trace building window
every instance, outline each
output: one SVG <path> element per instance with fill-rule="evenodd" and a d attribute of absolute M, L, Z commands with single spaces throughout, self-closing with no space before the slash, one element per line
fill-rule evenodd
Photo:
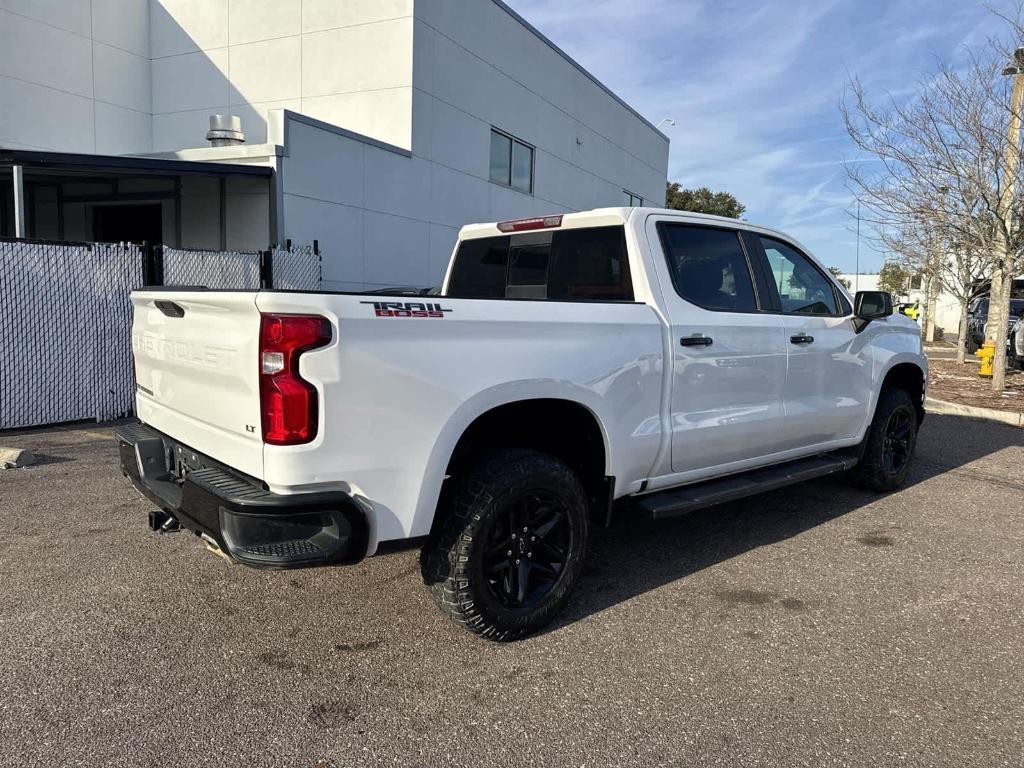
<path fill-rule="evenodd" d="M 921 290 L 923 280 L 922 275 L 918 274 L 911 277 L 909 281 L 909 286 L 910 290 Z"/>
<path fill-rule="evenodd" d="M 642 207 L 643 203 L 643 198 L 627 190 L 623 190 L 622 195 L 623 205 L 627 207 Z"/>
<path fill-rule="evenodd" d="M 491 181 L 531 195 L 534 187 L 535 153 L 534 147 L 508 134 L 492 128 L 490 147 L 490 168 L 489 175 Z"/>

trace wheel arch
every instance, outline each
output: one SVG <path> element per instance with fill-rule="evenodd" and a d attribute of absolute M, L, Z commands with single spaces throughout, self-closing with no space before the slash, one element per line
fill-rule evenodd
<path fill-rule="evenodd" d="M 907 392 L 915 406 L 919 424 L 923 421 L 925 414 L 924 404 L 926 380 L 927 376 L 926 372 L 917 362 L 911 361 L 894 362 L 885 372 L 880 389 L 891 388 L 901 389 Z"/>
<path fill-rule="evenodd" d="M 604 521 L 614 490 L 614 478 L 609 476 L 611 463 L 609 438 L 606 426 L 598 414 L 597 404 L 589 402 L 588 391 L 564 391 L 560 387 L 544 392 L 534 391 L 528 397 L 502 386 L 502 393 L 484 392 L 466 402 L 450 420 L 435 444 L 427 464 L 414 519 L 415 532 L 421 535 L 433 529 L 437 517 L 436 512 L 445 480 L 468 465 L 482 451 L 506 447 L 528 448 L 550 454 L 564 461 L 577 472 L 592 501 L 592 510 Z"/>

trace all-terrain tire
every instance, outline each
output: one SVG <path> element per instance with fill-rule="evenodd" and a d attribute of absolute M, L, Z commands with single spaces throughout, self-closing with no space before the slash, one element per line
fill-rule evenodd
<path fill-rule="evenodd" d="M 547 624 L 565 604 L 581 574 L 589 537 L 589 506 L 584 488 L 572 470 L 560 460 L 539 452 L 523 450 L 505 450 L 484 456 L 463 476 L 453 476 L 454 487 L 443 494 L 438 510 L 440 522 L 421 552 L 421 572 L 440 609 L 469 630 L 493 641 L 517 640 Z M 524 541 L 534 540 L 546 524 L 530 530 L 523 540 L 516 536 L 522 520 L 535 521 L 544 513 L 559 521 L 544 536 L 558 535 L 557 550 L 565 555 L 560 570 L 538 561 L 536 571 L 532 571 L 534 559 L 527 560 Z M 537 583 L 531 593 L 538 599 L 516 604 L 518 584 L 524 573 L 520 568 L 520 556 L 530 564 L 524 581 Z M 501 577 L 495 575 L 495 558 L 503 558 L 506 551 L 511 555 Z M 547 500 L 549 507 L 532 504 L 537 499 Z M 504 545 L 506 530 L 514 540 Z M 529 512 L 531 505 L 542 511 Z M 530 551 L 531 559 L 541 556 Z"/>
<path fill-rule="evenodd" d="M 904 389 L 886 388 L 881 392 L 875 414 L 862 447 L 862 457 L 852 473 L 853 480 L 859 485 L 874 491 L 885 492 L 899 488 L 905 481 L 916 445 L 918 425 L 918 413 L 910 396 Z M 894 441 L 898 447 L 895 452 L 903 461 L 893 462 Z"/>

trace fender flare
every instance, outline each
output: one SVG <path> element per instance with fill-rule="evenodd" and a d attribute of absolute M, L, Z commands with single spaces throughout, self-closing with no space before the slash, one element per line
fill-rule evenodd
<path fill-rule="evenodd" d="M 604 448 L 606 475 L 612 463 L 611 449 L 607 427 L 600 415 L 600 398 L 591 390 L 568 382 L 553 380 L 544 381 L 529 380 L 508 382 L 481 391 L 462 403 L 450 417 L 434 442 L 425 467 L 412 522 L 413 536 L 429 533 L 434 518 L 446 469 L 459 442 L 466 431 L 478 418 L 498 407 L 534 400 L 559 400 L 583 407 L 593 417 L 599 428 Z"/>

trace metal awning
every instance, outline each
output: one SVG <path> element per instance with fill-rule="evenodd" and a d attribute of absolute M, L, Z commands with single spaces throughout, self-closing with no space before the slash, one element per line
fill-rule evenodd
<path fill-rule="evenodd" d="M 211 162 L 197 162 L 185 160 L 121 155 L 100 155 L 0 148 L 0 167 L 15 167 L 98 173 L 121 173 L 167 175 L 216 175 L 257 176 L 270 177 L 274 170 L 269 166 Z"/>
<path fill-rule="evenodd" d="M 0 219 L 13 212 L 13 226 L 7 225 L 16 237 L 26 237 L 28 233 L 26 210 L 29 202 L 25 196 L 29 179 L 112 179 L 116 187 L 119 180 L 144 177 L 174 180 L 175 191 L 162 194 L 153 193 L 115 194 L 118 199 L 153 199 L 163 196 L 171 196 L 175 201 L 175 229 L 180 238 L 181 216 L 180 189 L 182 177 L 197 176 L 217 177 L 221 179 L 221 208 L 224 204 L 224 182 L 230 178 L 271 179 L 275 170 L 268 165 L 248 164 L 240 162 L 202 161 L 185 160 L 173 157 L 86 154 L 39 150 L 12 149 L 0 147 L 0 179 L 8 177 L 12 188 L 13 204 L 0 212 Z"/>

